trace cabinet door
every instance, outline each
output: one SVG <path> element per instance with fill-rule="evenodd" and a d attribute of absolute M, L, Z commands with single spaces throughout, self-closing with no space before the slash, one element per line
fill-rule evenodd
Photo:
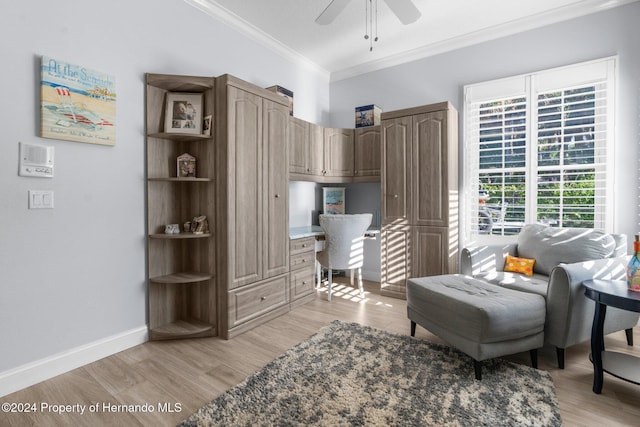
<path fill-rule="evenodd" d="M 410 189 L 410 177 L 407 172 L 410 163 L 412 134 L 412 121 L 411 116 L 382 121 L 382 170 L 381 183 L 382 222 L 388 224 L 399 222 L 407 222 L 409 213 L 408 208 L 408 193 Z"/>
<path fill-rule="evenodd" d="M 309 123 L 300 119 L 293 117 L 289 117 L 289 130 L 288 134 L 289 156 L 289 167 L 290 173 L 306 174 L 308 167 L 307 162 L 310 157 L 309 150 Z"/>
<path fill-rule="evenodd" d="M 415 226 L 411 228 L 411 277 L 421 277 L 446 274 L 450 273 L 448 270 L 448 255 L 450 251 L 448 247 L 448 237 L 449 229 L 440 227 L 429 227 Z M 455 271 L 450 272 L 455 274 Z"/>
<path fill-rule="evenodd" d="M 355 131 L 355 167 L 354 176 L 380 176 L 381 159 L 380 126 L 371 126 L 369 127 L 357 128 Z"/>
<path fill-rule="evenodd" d="M 353 129 L 324 128 L 324 150 L 325 176 L 350 177 L 354 176 L 354 157 L 355 153 L 354 144 L 354 134 Z"/>
<path fill-rule="evenodd" d="M 406 281 L 411 275 L 410 241 L 411 237 L 409 226 L 383 226 L 381 244 L 381 295 L 399 298 L 406 298 Z"/>
<path fill-rule="evenodd" d="M 289 238 L 288 215 L 288 197 L 289 179 L 287 171 L 287 133 L 289 114 L 287 107 L 266 99 L 263 102 L 263 118 L 264 158 L 263 162 L 264 172 L 263 184 L 264 200 L 264 214 L 263 261 L 264 271 L 263 278 L 271 277 L 288 272 L 289 268 Z"/>
<path fill-rule="evenodd" d="M 411 203 L 412 207 L 412 221 L 413 225 L 437 226 L 446 227 L 448 223 L 448 215 L 449 185 L 447 181 L 448 176 L 447 127 L 447 118 L 446 111 L 436 111 L 414 116 L 413 129 L 413 150 Z"/>
<path fill-rule="evenodd" d="M 309 140 L 308 142 L 309 146 L 308 150 L 309 156 L 307 160 L 307 173 L 316 176 L 322 176 L 324 169 L 324 133 L 322 127 L 314 123 L 310 123 L 309 128 Z"/>
<path fill-rule="evenodd" d="M 233 288 L 260 280 L 263 273 L 262 257 L 263 247 L 263 193 L 262 189 L 263 173 L 263 143 L 262 139 L 263 125 L 262 98 L 229 85 L 228 90 L 228 126 L 229 186 L 228 190 L 229 206 L 229 266 L 231 279 L 228 287 Z"/>

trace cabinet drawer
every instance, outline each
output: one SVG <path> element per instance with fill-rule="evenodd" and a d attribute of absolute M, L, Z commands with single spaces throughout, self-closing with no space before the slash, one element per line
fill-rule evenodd
<path fill-rule="evenodd" d="M 296 254 L 309 251 L 313 251 L 315 247 L 315 237 L 304 237 L 306 238 L 294 239 L 290 240 L 290 255 Z"/>
<path fill-rule="evenodd" d="M 313 268 L 315 264 L 315 251 L 309 251 L 293 255 L 290 256 L 290 268 L 292 271 L 307 267 Z"/>
<path fill-rule="evenodd" d="M 286 305 L 289 301 L 289 275 L 287 274 L 282 276 L 235 290 L 229 293 L 229 326 L 232 327 L 239 324 L 261 315 L 281 306 Z"/>
<path fill-rule="evenodd" d="M 315 277 L 313 268 L 304 268 L 290 273 L 290 286 L 291 292 L 290 297 L 292 301 L 303 296 L 313 293 L 315 289 Z"/>

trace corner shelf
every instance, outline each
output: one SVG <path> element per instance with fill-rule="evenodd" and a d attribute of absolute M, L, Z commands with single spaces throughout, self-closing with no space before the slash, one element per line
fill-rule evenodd
<path fill-rule="evenodd" d="M 179 320 L 150 329 L 150 337 L 154 340 L 160 340 L 186 338 L 200 336 L 216 330 L 213 325 L 194 318 L 190 318 L 185 320 Z"/>
<path fill-rule="evenodd" d="M 182 232 L 178 234 L 155 233 L 149 235 L 150 238 L 155 239 L 181 240 L 182 239 L 194 239 L 207 238 L 212 236 L 212 233 L 207 233 L 197 234 L 190 232 Z"/>
<path fill-rule="evenodd" d="M 146 135 L 151 138 L 171 140 L 179 142 L 202 141 L 210 140 L 213 136 L 201 134 L 187 134 L 173 133 L 158 132 Z"/>
<path fill-rule="evenodd" d="M 211 178 L 201 177 L 187 177 L 183 178 L 175 177 L 151 177 L 147 179 L 149 180 L 147 181 L 152 181 L 175 182 L 211 182 L 212 180 Z"/>
<path fill-rule="evenodd" d="M 158 340 L 215 336 L 218 331 L 216 273 L 216 242 L 211 232 L 196 234 L 192 232 L 181 232 L 177 234 L 164 234 L 165 225 L 178 223 L 182 231 L 182 224 L 198 216 L 205 216 L 211 226 L 215 226 L 215 179 L 216 171 L 214 135 L 215 123 L 211 123 L 211 135 L 203 134 L 165 132 L 165 116 L 172 113 L 167 111 L 167 95 L 171 93 L 189 93 L 202 95 L 200 110 L 202 117 L 214 116 L 215 106 L 215 79 L 208 77 L 187 76 L 147 73 L 145 99 L 145 139 L 146 159 L 145 178 L 146 183 L 147 271 L 148 324 L 150 340 Z M 197 177 L 178 177 L 176 159 L 186 152 L 197 159 Z"/>
<path fill-rule="evenodd" d="M 193 272 L 181 272 L 150 278 L 149 280 L 154 283 L 165 284 L 180 284 L 195 283 L 210 280 L 213 276 L 209 274 L 205 273 Z"/>

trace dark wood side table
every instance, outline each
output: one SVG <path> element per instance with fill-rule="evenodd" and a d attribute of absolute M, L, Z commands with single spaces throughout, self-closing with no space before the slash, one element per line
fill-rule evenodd
<path fill-rule="evenodd" d="M 603 371 L 622 379 L 640 385 L 640 358 L 627 354 L 609 351 L 605 351 L 603 330 L 607 306 L 640 313 L 640 293 L 627 290 L 627 281 L 607 280 L 596 280 L 584 280 L 585 295 L 596 302 L 591 337 L 591 356 L 594 368 L 594 376 L 593 391 L 600 395 L 603 385 Z"/>

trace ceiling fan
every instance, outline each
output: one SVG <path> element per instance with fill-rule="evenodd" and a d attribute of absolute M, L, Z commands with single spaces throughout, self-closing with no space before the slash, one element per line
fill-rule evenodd
<path fill-rule="evenodd" d="M 387 5 L 403 24 L 406 25 L 414 22 L 421 17 L 421 13 L 416 7 L 411 0 L 384 0 Z M 340 14 L 351 0 L 332 0 L 320 15 L 316 18 L 315 22 L 320 25 L 329 25 Z"/>

